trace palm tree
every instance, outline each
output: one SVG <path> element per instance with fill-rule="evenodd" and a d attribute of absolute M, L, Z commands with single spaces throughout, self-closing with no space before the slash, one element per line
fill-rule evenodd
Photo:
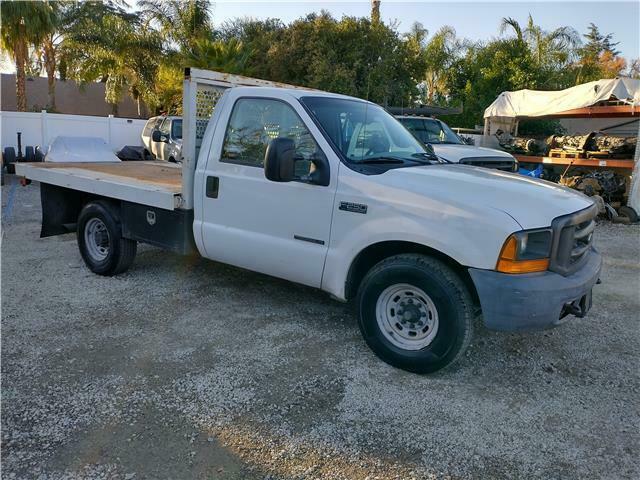
<path fill-rule="evenodd" d="M 501 21 L 500 30 L 500 35 L 504 34 L 510 27 L 514 32 L 518 41 L 524 41 L 523 31 L 518 21 L 510 17 L 503 17 Z"/>
<path fill-rule="evenodd" d="M 532 54 L 534 59 L 539 66 L 544 68 L 549 67 L 558 63 L 565 63 L 569 60 L 572 50 L 576 48 L 580 43 L 579 34 L 571 27 L 565 26 L 557 28 L 550 32 L 545 31 L 539 26 L 535 24 L 531 15 L 529 15 L 526 27 L 523 30 L 518 21 L 510 17 L 503 18 L 501 24 L 500 33 L 502 34 L 511 27 L 514 32 L 518 41 L 526 43 Z"/>
<path fill-rule="evenodd" d="M 197 39 L 212 37 L 213 29 L 210 12 L 211 8 L 211 0 L 141 0 L 137 3 L 141 10 L 142 17 L 148 22 L 157 25 L 161 33 L 166 40 L 169 47 L 177 45 L 181 52 L 188 51 Z"/>
<path fill-rule="evenodd" d="M 0 5 L 0 15 L 2 19 L 0 42 L 1 48 L 12 56 L 16 67 L 16 87 L 17 109 L 23 112 L 27 110 L 27 104 L 25 84 L 25 67 L 29 54 L 29 46 L 40 44 L 44 35 L 51 29 L 51 7 L 48 3 L 42 2 L 18 1 L 2 1 Z"/>
<path fill-rule="evenodd" d="M 161 38 L 157 32 L 140 24 L 134 16 L 119 12 L 108 12 L 96 22 L 87 17 L 67 34 L 62 54 L 68 63 L 68 70 L 71 77 L 83 83 L 99 80 L 105 82 L 105 101 L 111 104 L 115 115 L 117 112 L 117 106 L 126 89 L 138 105 L 138 116 L 142 115 L 141 103 L 154 104 L 154 83 L 161 52 Z"/>
<path fill-rule="evenodd" d="M 215 41 L 205 38 L 195 40 L 191 50 L 186 54 L 185 59 L 188 65 L 198 68 L 214 70 L 226 73 L 243 73 L 250 55 L 250 52 L 244 47 L 243 43 L 235 38 L 232 38 L 225 42 L 220 40 Z"/>
<path fill-rule="evenodd" d="M 372 24 L 379 24 L 380 22 L 380 8 L 381 0 L 371 0 L 371 20 Z"/>
<path fill-rule="evenodd" d="M 40 45 L 42 65 L 47 76 L 48 90 L 48 109 L 56 110 L 55 92 L 56 72 L 60 62 L 64 64 L 67 59 L 62 59 L 62 53 L 65 49 L 65 39 L 76 32 L 88 28 L 93 28 L 92 25 L 96 24 L 106 15 L 117 15 L 126 16 L 120 5 L 122 0 L 104 0 L 100 2 L 71 2 L 52 0 L 54 1 L 44 0 L 50 7 L 50 17 L 51 21 L 47 30 L 44 34 Z"/>
<path fill-rule="evenodd" d="M 427 104 L 432 104 L 438 99 L 442 99 L 447 96 L 448 90 L 449 68 L 456 57 L 462 46 L 457 39 L 455 30 L 449 26 L 444 26 L 428 40 L 423 51 L 424 60 L 426 66 L 423 83 L 426 91 L 425 100 Z"/>

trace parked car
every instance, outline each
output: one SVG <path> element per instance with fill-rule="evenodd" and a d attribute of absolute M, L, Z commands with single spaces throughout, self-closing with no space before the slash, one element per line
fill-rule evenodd
<path fill-rule="evenodd" d="M 143 144 L 145 148 L 145 155 L 159 160 L 171 162 L 180 162 L 182 157 L 182 118 L 173 116 L 157 116 L 149 119 L 145 125 L 141 136 Z"/>
<path fill-rule="evenodd" d="M 504 151 L 470 145 L 466 143 L 445 123 L 439 119 L 414 116 L 397 116 L 396 118 L 422 143 L 432 146 L 436 155 L 448 162 L 493 168 L 505 171 L 518 172 L 518 162 L 512 155 Z"/>
<path fill-rule="evenodd" d="M 198 70 L 187 71 L 184 94 L 185 147 L 181 167 L 147 163 L 79 164 L 75 169 L 38 164 L 16 164 L 18 174 L 41 182 L 42 238 L 76 229 L 80 253 L 91 272 L 109 276 L 125 272 L 134 262 L 138 241 L 186 254 L 196 252 L 207 258 L 324 290 L 340 301 L 353 301 L 357 307 L 359 327 L 367 344 L 380 358 L 394 366 L 414 372 L 433 372 L 459 359 L 471 341 L 474 317 L 480 311 L 487 328 L 509 331 L 539 330 L 563 324 L 568 314 L 583 318 L 591 307 L 591 293 L 601 274 L 602 258 L 592 243 L 597 207 L 589 197 L 556 184 L 493 170 L 449 165 L 431 155 L 395 118 L 374 103 L 341 95 L 296 88 L 270 88 L 267 82 Z M 197 112 L 213 112 L 205 130 L 197 128 Z M 223 93 L 212 92 L 212 85 L 222 85 Z"/>

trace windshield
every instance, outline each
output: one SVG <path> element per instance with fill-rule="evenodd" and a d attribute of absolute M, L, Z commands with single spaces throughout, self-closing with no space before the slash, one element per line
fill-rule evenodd
<path fill-rule="evenodd" d="M 463 144 L 459 137 L 444 123 L 437 119 L 425 118 L 401 118 L 400 121 L 417 139 L 424 143 L 435 144 Z"/>
<path fill-rule="evenodd" d="M 372 163 L 378 161 L 398 162 L 403 163 L 407 161 L 414 162 L 435 160 L 415 138 L 392 116 L 381 107 L 363 101 L 326 97 L 304 97 L 299 100 L 311 113 L 334 145 L 347 161 L 355 163 Z"/>
<path fill-rule="evenodd" d="M 171 131 L 172 138 L 177 139 L 182 139 L 182 119 L 174 119 L 172 123 L 172 133 Z"/>

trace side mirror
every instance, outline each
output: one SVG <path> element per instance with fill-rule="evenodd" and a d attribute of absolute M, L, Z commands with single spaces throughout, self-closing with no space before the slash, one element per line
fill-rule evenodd
<path fill-rule="evenodd" d="M 288 138 L 283 138 L 279 137 L 271 140 L 268 145 L 265 153 L 264 166 L 265 177 L 269 180 L 276 182 L 289 182 L 293 180 L 295 176 L 295 145 L 294 141 Z"/>
<path fill-rule="evenodd" d="M 430 143 L 425 143 L 424 146 L 425 150 L 431 155 L 435 155 L 435 151 L 433 147 Z"/>
<path fill-rule="evenodd" d="M 154 130 L 152 133 L 152 140 L 155 142 L 167 142 L 167 137 L 160 132 L 160 130 Z"/>

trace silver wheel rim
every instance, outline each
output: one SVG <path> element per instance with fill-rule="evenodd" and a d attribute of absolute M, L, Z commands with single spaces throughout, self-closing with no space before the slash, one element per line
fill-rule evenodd
<path fill-rule="evenodd" d="M 110 248 L 110 240 L 109 233 L 106 226 L 103 221 L 98 218 L 92 218 L 85 224 L 84 235 L 85 245 L 88 253 L 95 261 L 103 261 L 108 256 Z"/>
<path fill-rule="evenodd" d="M 425 292 L 414 286 L 407 284 L 395 284 L 385 289 L 378 298 L 376 305 L 376 317 L 378 325 L 385 338 L 395 346 L 405 350 L 419 350 L 429 345 L 437 334 L 439 322 L 437 310 L 433 301 Z"/>

